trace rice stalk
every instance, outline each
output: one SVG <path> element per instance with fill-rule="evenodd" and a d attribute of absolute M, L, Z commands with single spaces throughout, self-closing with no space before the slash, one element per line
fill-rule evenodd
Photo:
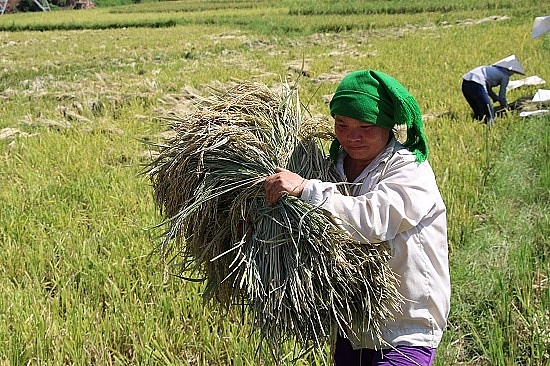
<path fill-rule="evenodd" d="M 215 91 L 207 98 L 200 98 L 197 111 L 184 116 L 174 114 L 165 117 L 176 131 L 176 137 L 165 145 L 158 145 L 159 155 L 146 169 L 152 183 L 154 199 L 164 219 L 159 252 L 170 263 L 179 266 L 179 275 L 197 274 L 205 281 L 204 300 L 228 309 L 235 305 L 243 305 L 251 315 L 251 329 L 258 332 L 276 356 L 282 344 L 290 340 L 295 341 L 302 352 L 312 347 L 322 348 L 338 330 L 348 329 L 356 321 L 379 338 L 380 327 L 400 305 L 402 299 L 397 291 L 397 279 L 388 266 L 389 254 L 380 247 L 356 241 L 338 227 L 328 212 L 291 196 L 284 196 L 274 207 L 267 204 L 262 182 L 280 166 L 295 172 L 307 179 L 313 178 L 336 182 L 337 178 L 320 146 L 320 138 L 331 135 L 303 120 L 297 91 L 289 88 L 279 96 L 260 83 L 241 83 L 227 90 Z"/>

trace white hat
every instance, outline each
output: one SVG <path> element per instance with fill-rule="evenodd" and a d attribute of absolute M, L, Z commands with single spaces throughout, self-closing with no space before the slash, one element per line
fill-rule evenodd
<path fill-rule="evenodd" d="M 525 75 L 525 74 L 522 67 L 514 54 L 509 56 L 493 64 L 492 66 L 495 66 L 503 68 L 514 72 L 520 74 Z"/>
<path fill-rule="evenodd" d="M 532 30 L 532 39 L 536 38 L 549 31 L 550 31 L 550 16 L 542 16 L 540 17 L 536 17 L 534 23 Z"/>

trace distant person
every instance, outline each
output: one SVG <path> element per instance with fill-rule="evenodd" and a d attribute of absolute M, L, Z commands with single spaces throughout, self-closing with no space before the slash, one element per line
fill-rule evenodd
<path fill-rule="evenodd" d="M 490 66 L 480 66 L 463 75 L 462 90 L 464 96 L 474 113 L 474 118 L 487 124 L 493 123 L 495 116 L 495 110 L 489 96 L 494 103 L 499 102 L 501 109 L 505 110 L 509 107 L 506 97 L 506 91 L 510 76 L 515 73 L 525 75 L 521 66 L 515 55 L 511 55 Z M 497 86 L 500 87 L 498 95 L 491 89 Z"/>
<path fill-rule="evenodd" d="M 334 119 L 334 130 L 336 137 L 331 146 L 330 153 L 341 182 L 350 182 L 350 195 L 341 193 L 338 188 L 341 183 L 325 182 L 315 179 L 305 179 L 294 173 L 278 167 L 277 173 L 266 178 L 264 185 L 268 202 L 273 205 L 286 193 L 330 212 L 342 228 L 357 239 L 387 246 L 391 251 L 390 266 L 400 279 L 398 290 L 406 300 L 381 327 L 381 340 L 369 329 L 364 332 L 365 324 L 355 324 L 337 336 L 334 355 L 334 366 L 378 366 L 407 365 L 428 366 L 432 364 L 446 325 L 450 306 L 450 282 L 448 256 L 446 208 L 439 191 L 434 174 L 428 160 L 428 147 L 418 103 L 405 87 L 392 77 L 376 70 L 360 70 L 346 75 L 340 83 L 330 103 L 330 112 Z M 396 126 L 407 126 L 407 140 L 402 144 L 393 136 Z"/>

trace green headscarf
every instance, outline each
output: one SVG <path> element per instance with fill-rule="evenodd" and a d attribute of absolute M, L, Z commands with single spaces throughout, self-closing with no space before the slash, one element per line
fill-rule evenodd
<path fill-rule="evenodd" d="M 405 124 L 407 128 L 407 138 L 403 145 L 416 155 L 416 162 L 422 162 L 428 158 L 428 146 L 424 131 L 420 109 L 414 97 L 396 80 L 390 76 L 376 70 L 361 70 L 350 73 L 343 78 L 330 102 L 330 111 L 332 116 L 338 115 L 374 124 L 380 127 L 391 130 L 395 125 Z M 340 147 L 339 141 L 335 138 L 330 149 L 330 155 L 335 161 Z"/>

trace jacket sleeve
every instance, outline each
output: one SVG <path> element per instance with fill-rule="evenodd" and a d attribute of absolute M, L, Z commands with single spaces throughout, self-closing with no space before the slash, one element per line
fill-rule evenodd
<path fill-rule="evenodd" d="M 362 192 L 369 188 L 364 183 L 359 195 L 354 197 L 342 195 L 337 189 L 336 184 L 311 179 L 304 189 L 301 199 L 314 205 L 320 206 L 331 213 L 337 220 L 338 224 L 355 238 L 362 241 L 366 239 L 374 243 L 393 239 L 396 235 L 416 226 L 431 210 L 440 196 L 431 167 L 425 162 L 419 164 L 409 159 L 399 159 L 389 163 L 379 180 L 369 192 Z"/>
<path fill-rule="evenodd" d="M 501 107 L 505 107 L 509 104 L 507 104 L 506 94 L 507 90 L 507 86 L 509 82 L 509 77 L 503 77 L 500 86 L 498 99 Z"/>

